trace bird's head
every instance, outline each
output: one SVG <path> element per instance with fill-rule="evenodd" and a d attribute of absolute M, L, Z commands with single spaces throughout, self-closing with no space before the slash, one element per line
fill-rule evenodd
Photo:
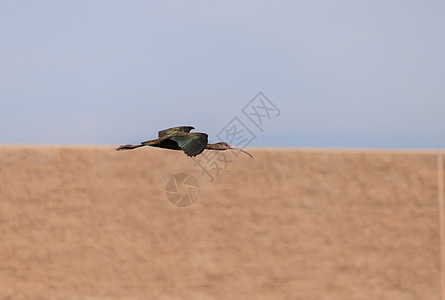
<path fill-rule="evenodd" d="M 233 148 L 227 143 L 225 142 L 217 142 L 219 143 L 215 143 L 214 146 L 215 150 L 225 150 Z"/>
<path fill-rule="evenodd" d="M 234 150 L 238 150 L 245 153 L 251 157 L 252 158 L 253 158 L 251 154 L 244 150 L 240 148 L 237 148 L 233 147 L 229 144 L 225 142 L 220 142 L 213 144 L 212 148 L 216 150 L 227 150 L 229 149 Z"/>

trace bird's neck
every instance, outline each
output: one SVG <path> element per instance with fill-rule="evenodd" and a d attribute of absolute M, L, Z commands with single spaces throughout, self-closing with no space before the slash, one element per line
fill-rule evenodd
<path fill-rule="evenodd" d="M 215 145 L 217 144 L 207 144 L 206 149 L 219 150 L 220 148 Z"/>

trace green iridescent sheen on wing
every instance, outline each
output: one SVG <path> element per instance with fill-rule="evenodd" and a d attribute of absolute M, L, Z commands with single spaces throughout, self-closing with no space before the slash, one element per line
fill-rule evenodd
<path fill-rule="evenodd" d="M 208 142 L 208 135 L 204 133 L 179 133 L 169 138 L 177 143 L 178 145 L 188 156 L 193 157 L 202 153 L 206 147 Z"/>

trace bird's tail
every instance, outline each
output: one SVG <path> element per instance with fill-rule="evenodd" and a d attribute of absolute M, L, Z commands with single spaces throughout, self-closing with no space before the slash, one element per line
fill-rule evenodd
<path fill-rule="evenodd" d="M 115 149 L 116 151 L 129 150 L 145 146 L 146 145 L 141 144 L 137 145 L 126 144 L 128 145 L 122 145 Z"/>

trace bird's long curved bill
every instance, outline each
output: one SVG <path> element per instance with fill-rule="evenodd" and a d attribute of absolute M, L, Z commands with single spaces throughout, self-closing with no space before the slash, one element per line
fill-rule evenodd
<path fill-rule="evenodd" d="M 249 153 L 241 148 L 236 148 L 232 147 L 229 149 L 238 150 L 245 153 L 251 157 L 252 158 L 254 157 Z"/>

